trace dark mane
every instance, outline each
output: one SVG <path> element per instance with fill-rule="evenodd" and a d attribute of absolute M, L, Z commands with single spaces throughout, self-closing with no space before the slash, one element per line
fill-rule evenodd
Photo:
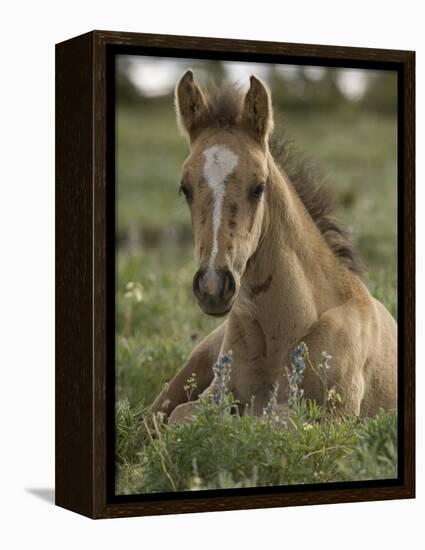
<path fill-rule="evenodd" d="M 312 219 L 320 231 L 324 239 L 336 257 L 349 269 L 356 274 L 360 274 L 364 271 L 364 267 L 352 241 L 349 233 L 334 217 L 334 203 L 322 177 L 312 163 L 302 158 L 296 151 L 292 141 L 285 136 L 278 137 L 274 135 L 269 142 L 271 153 L 278 164 L 287 175 L 294 188 Z M 214 86 L 207 95 L 210 113 L 215 123 L 222 127 L 231 127 L 237 125 L 241 112 L 243 100 L 243 95 L 240 88 L 231 83 L 226 83 L 218 88 Z"/>
<path fill-rule="evenodd" d="M 272 137 L 269 144 L 271 153 L 278 164 L 285 172 L 309 214 L 320 231 L 324 239 L 336 257 L 353 272 L 359 275 L 363 273 L 364 267 L 347 229 L 336 220 L 334 216 L 335 206 L 334 201 L 326 185 L 323 177 L 312 163 L 300 156 L 296 151 L 292 141 L 284 137 Z"/>

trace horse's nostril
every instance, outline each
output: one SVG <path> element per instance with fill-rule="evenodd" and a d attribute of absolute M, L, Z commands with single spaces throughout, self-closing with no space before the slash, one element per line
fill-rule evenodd
<path fill-rule="evenodd" d="M 232 273 L 228 270 L 227 270 L 223 272 L 223 282 L 222 293 L 223 297 L 227 298 L 232 297 L 236 289 L 236 285 L 234 277 Z"/>
<path fill-rule="evenodd" d="M 201 285 L 200 283 L 202 278 L 204 274 L 205 273 L 200 270 L 198 270 L 195 274 L 193 281 L 193 290 L 196 296 L 200 297 L 202 294 Z"/>
<path fill-rule="evenodd" d="M 222 286 L 221 290 L 221 294 L 223 297 L 227 295 L 229 285 L 228 278 L 226 275 L 223 275 Z"/>

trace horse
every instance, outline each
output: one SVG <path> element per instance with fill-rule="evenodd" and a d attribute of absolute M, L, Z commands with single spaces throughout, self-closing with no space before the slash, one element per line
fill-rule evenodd
<path fill-rule="evenodd" d="M 343 414 L 370 417 L 382 410 L 397 409 L 397 324 L 385 306 L 372 296 L 361 278 L 361 263 L 348 234 L 333 218 L 325 188 L 304 166 L 293 168 L 285 145 L 279 156 L 272 134 L 274 123 L 271 94 L 266 84 L 253 75 L 247 92 L 243 94 L 236 85 L 226 84 L 211 91 L 203 89 L 195 82 L 192 70 L 187 70 L 178 82 L 174 91 L 178 126 L 189 142 L 190 154 L 183 164 L 180 188 L 189 208 L 192 222 L 197 269 L 193 281 L 193 292 L 203 312 L 213 316 L 227 316 L 224 321 L 195 347 L 183 367 L 163 389 L 151 407 L 152 413 L 161 413 L 166 422 L 179 422 L 191 417 L 199 400 L 214 391 L 213 364 L 221 354 L 231 350 L 233 359 L 229 389 L 238 403 L 241 414 L 261 415 L 275 387 L 277 402 L 284 406 L 288 399 L 288 379 L 286 369 L 291 351 L 302 342 L 308 351 L 310 365 L 319 365 L 325 351 L 333 358 L 327 365 L 327 378 L 338 393 Z M 304 374 L 304 397 L 323 403 L 323 381 L 315 368 L 307 368 Z M 189 397 L 184 387 L 191 376 L 196 378 L 196 387 Z"/>

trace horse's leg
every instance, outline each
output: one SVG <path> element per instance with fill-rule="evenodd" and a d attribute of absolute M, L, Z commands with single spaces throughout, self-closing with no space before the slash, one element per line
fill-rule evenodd
<path fill-rule="evenodd" d="M 397 410 L 397 325 L 394 319 L 385 307 L 375 299 L 374 302 L 377 314 L 377 320 L 376 327 L 373 332 L 373 343 L 370 354 L 364 368 L 365 384 L 365 394 L 361 406 L 361 416 L 367 416 L 377 414 L 381 408 L 385 410 Z"/>
<path fill-rule="evenodd" d="M 325 312 L 312 327 L 309 332 L 302 340 L 308 345 L 308 359 L 304 379 L 304 394 L 306 398 L 314 399 L 321 405 L 326 405 L 329 395 L 329 390 L 335 391 L 341 397 L 341 403 L 334 402 L 340 410 L 351 415 L 359 415 L 361 411 L 361 406 L 365 391 L 364 366 L 367 360 L 370 337 L 370 331 L 373 312 L 367 306 L 357 307 L 355 303 L 350 302 Z M 324 363 L 323 351 L 331 356 L 328 369 L 322 368 L 318 366 Z"/>
<path fill-rule="evenodd" d="M 178 406 L 189 401 L 187 391 L 183 388 L 187 383 L 188 379 L 195 375 L 196 386 L 193 390 L 190 396 L 190 400 L 196 400 L 199 395 L 210 385 L 213 379 L 213 374 L 212 367 L 219 354 L 225 331 L 226 322 L 224 322 L 201 341 L 198 345 L 192 352 L 184 366 L 174 377 L 170 382 L 165 385 L 151 407 L 151 412 L 155 413 L 160 412 L 166 417 Z"/>

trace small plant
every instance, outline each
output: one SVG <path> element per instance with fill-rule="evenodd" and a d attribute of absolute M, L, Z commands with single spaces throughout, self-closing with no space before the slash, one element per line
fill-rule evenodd
<path fill-rule="evenodd" d="M 270 399 L 266 406 L 263 410 L 263 415 L 271 419 L 275 418 L 278 414 L 278 398 L 279 386 L 279 382 L 276 381 L 272 389 Z"/>
<path fill-rule="evenodd" d="M 143 286 L 141 283 L 131 281 L 126 284 L 124 295 L 124 298 L 135 303 L 140 303 L 143 299 L 143 295 L 144 291 Z"/>
<path fill-rule="evenodd" d="M 323 407 L 336 417 L 343 416 L 340 411 L 341 397 L 336 387 L 336 382 L 332 380 L 329 375 L 331 356 L 326 351 L 322 351 L 322 361 L 315 367 L 312 363 L 307 345 L 303 341 L 290 355 L 291 369 L 287 369 L 287 373 L 289 382 L 289 403 L 292 408 L 298 404 L 303 396 L 303 390 L 298 387 L 302 384 L 305 369 L 307 364 L 311 369 L 319 378 L 322 384 L 323 390 Z M 330 383 L 335 384 L 330 387 Z"/>
<path fill-rule="evenodd" d="M 196 390 L 197 386 L 196 377 L 196 373 L 192 373 L 192 375 L 188 378 L 186 383 L 184 387 L 185 392 L 186 390 L 187 400 L 190 401 L 194 391 Z"/>

